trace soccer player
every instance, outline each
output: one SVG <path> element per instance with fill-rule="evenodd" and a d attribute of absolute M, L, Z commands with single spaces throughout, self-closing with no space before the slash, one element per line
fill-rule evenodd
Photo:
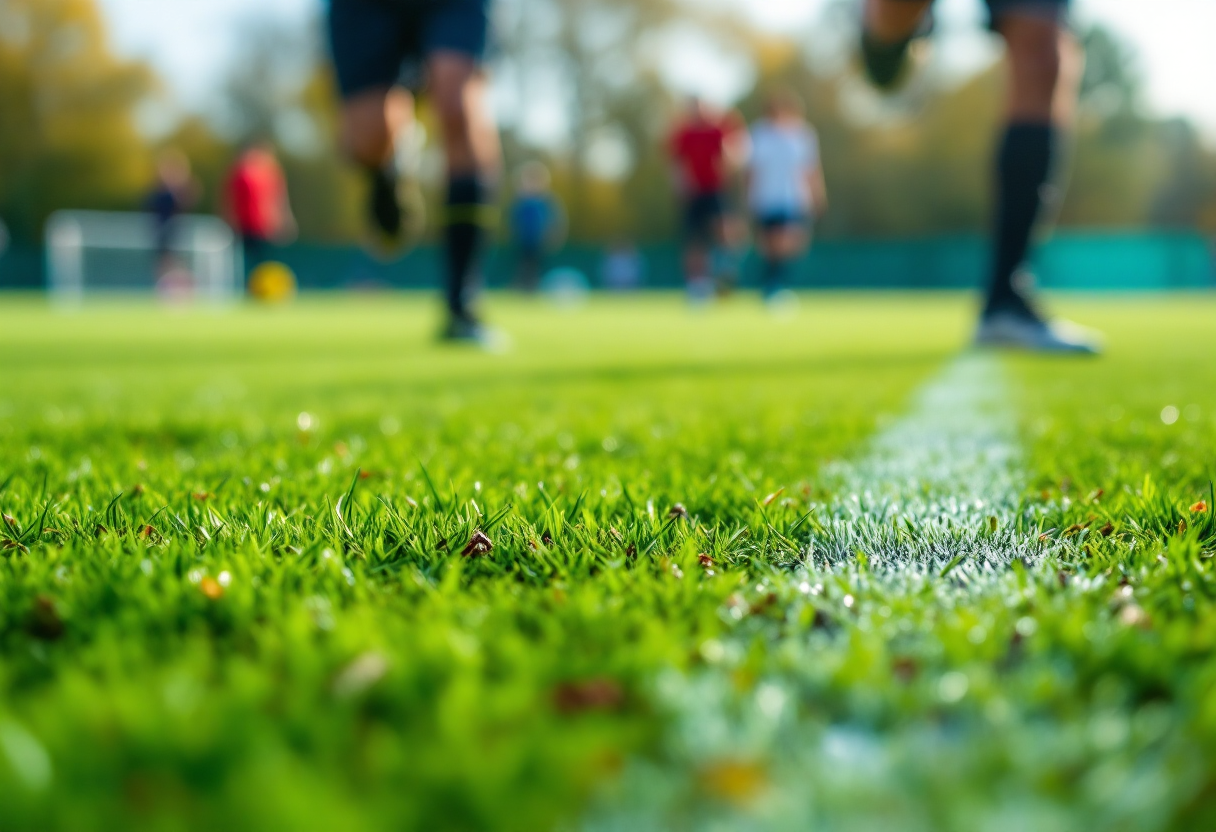
<path fill-rule="evenodd" d="M 1041 351 L 1097 353 L 1098 336 L 1065 321 L 1051 321 L 1039 311 L 1019 277 L 1024 271 L 1034 228 L 1052 191 L 1050 182 L 1060 129 L 1071 122 L 1084 58 L 1067 24 L 1068 0 L 986 0 L 993 29 L 1001 35 L 1007 47 L 1009 74 L 1006 123 L 996 159 L 996 195 L 993 262 L 986 299 L 975 338 L 977 345 L 1022 347 Z M 910 43 L 924 32 L 933 0 L 865 0 L 862 42 L 863 62 L 872 81 L 882 89 L 892 89 L 903 78 Z"/>
<path fill-rule="evenodd" d="M 521 167 L 518 174 L 517 192 L 511 208 L 511 236 L 516 255 L 516 287 L 528 292 L 534 292 L 538 288 L 547 248 L 552 242 L 561 220 L 560 211 L 550 188 L 551 178 L 548 170 L 540 162 L 529 162 Z"/>
<path fill-rule="evenodd" d="M 329 28 L 332 51 L 342 98 L 341 139 L 345 154 L 365 169 L 370 185 L 370 210 L 372 222 L 386 240 L 399 241 L 417 219 L 409 215 L 408 185 L 398 167 L 396 148 L 412 123 L 414 104 L 412 89 L 419 89 L 423 78 L 440 123 L 446 160 L 447 186 L 445 225 L 447 324 L 441 336 L 450 340 L 484 342 L 489 334 L 477 316 L 473 302 L 477 254 L 486 226 L 493 220 L 492 191 L 500 166 L 499 138 L 487 101 L 487 82 L 481 65 L 487 46 L 490 0 L 330 0 Z"/>
<path fill-rule="evenodd" d="M 145 209 L 152 215 L 154 226 L 155 267 L 158 284 L 167 278 L 188 284 L 191 280 L 173 255 L 175 221 L 178 216 L 192 208 L 198 199 L 200 188 L 193 175 L 189 159 L 180 150 L 166 149 L 159 154 L 156 164 L 156 181 L 145 200 Z"/>
<path fill-rule="evenodd" d="M 827 195 L 816 132 L 804 119 L 802 103 L 793 93 L 782 91 L 771 96 L 765 105 L 765 116 L 753 126 L 750 135 L 750 162 L 747 174 L 748 201 L 759 233 L 759 248 L 763 262 L 761 289 L 766 301 L 774 300 L 783 289 L 789 264 L 803 254 L 808 244 L 811 222 L 827 210 Z"/>
<path fill-rule="evenodd" d="M 687 289 L 694 300 L 707 300 L 714 291 L 713 257 L 715 248 L 724 249 L 729 247 L 725 188 L 730 167 L 737 162 L 744 148 L 745 127 L 736 114 L 718 115 L 702 100 L 694 98 L 689 101 L 688 109 L 670 137 L 669 150 L 676 167 L 677 186 L 682 200 L 685 243 L 684 269 Z"/>
<path fill-rule="evenodd" d="M 259 139 L 246 146 L 231 169 L 226 185 L 227 206 L 231 222 L 242 240 L 246 277 L 265 259 L 267 246 L 272 242 L 289 240 L 295 234 L 296 226 L 288 198 L 286 180 L 270 143 Z"/>

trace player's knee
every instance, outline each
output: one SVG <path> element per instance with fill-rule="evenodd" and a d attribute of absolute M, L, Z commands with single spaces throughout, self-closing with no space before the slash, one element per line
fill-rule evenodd
<path fill-rule="evenodd" d="M 1056 28 L 1044 26 L 1031 28 L 1008 40 L 1013 80 L 1015 85 L 1023 95 L 1039 96 L 1049 101 L 1060 83 L 1062 62 L 1060 35 Z"/>
<path fill-rule="evenodd" d="M 472 110 L 478 103 L 476 66 L 464 56 L 441 54 L 432 58 L 430 90 L 434 110 L 446 135 L 450 137 L 467 137 L 475 120 Z"/>
<path fill-rule="evenodd" d="M 386 115 L 383 101 L 365 98 L 352 100 L 343 108 L 340 141 L 343 153 L 354 162 L 368 166 L 380 165 L 392 152 L 392 132 Z"/>
<path fill-rule="evenodd" d="M 467 138 L 470 132 L 471 119 L 463 88 L 457 88 L 434 96 L 433 106 L 437 117 L 446 136 L 453 138 Z"/>

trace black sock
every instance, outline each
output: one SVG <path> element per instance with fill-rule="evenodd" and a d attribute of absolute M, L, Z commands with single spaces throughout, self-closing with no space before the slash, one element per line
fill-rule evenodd
<path fill-rule="evenodd" d="M 396 236 L 401 232 L 403 217 L 397 194 L 397 174 L 395 162 L 391 161 L 385 165 L 378 168 L 367 168 L 371 191 L 371 215 L 378 228 L 389 236 Z"/>
<path fill-rule="evenodd" d="M 452 178 L 448 183 L 446 241 L 447 273 L 446 297 L 450 313 L 454 318 L 471 318 L 469 302 L 475 289 L 473 285 L 477 252 L 485 219 L 486 189 L 479 177 L 466 175 Z"/>
<path fill-rule="evenodd" d="M 1055 139 L 1054 126 L 1043 123 L 1014 123 L 1008 127 L 997 155 L 997 202 L 995 218 L 993 271 L 985 311 L 989 313 L 1005 309 L 1025 309 L 1027 304 L 1014 285 L 1015 275 L 1026 259 L 1032 234 L 1044 200 L 1044 193 L 1051 171 Z"/>

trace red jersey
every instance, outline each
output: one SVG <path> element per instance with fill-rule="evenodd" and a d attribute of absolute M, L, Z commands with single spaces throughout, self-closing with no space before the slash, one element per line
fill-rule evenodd
<path fill-rule="evenodd" d="M 233 220 L 239 233 L 244 236 L 266 239 L 274 238 L 282 231 L 285 218 L 282 213 L 286 202 L 286 186 L 283 174 L 276 160 L 270 154 L 255 150 L 243 154 L 232 170 L 227 183 L 227 194 Z"/>
<path fill-rule="evenodd" d="M 685 191 L 691 195 L 713 193 L 721 190 L 725 184 L 726 172 L 725 160 L 727 144 L 732 136 L 740 127 L 733 118 L 728 118 L 697 124 L 688 123 L 677 128 L 670 139 L 670 153 L 679 165 Z"/>

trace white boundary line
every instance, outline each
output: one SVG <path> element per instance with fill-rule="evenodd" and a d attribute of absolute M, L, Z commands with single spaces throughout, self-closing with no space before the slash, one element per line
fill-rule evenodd
<path fill-rule="evenodd" d="M 998 357 L 970 352 L 950 363 L 943 373 L 920 390 L 910 412 L 872 438 L 868 454 L 856 462 L 829 466 L 825 472 L 839 499 L 819 510 L 806 554 L 813 565 L 835 565 L 864 555 L 870 567 L 886 570 L 945 565 L 959 556 L 973 565 L 1004 565 L 1015 559 L 1039 557 L 1038 537 L 1024 531 L 1019 504 L 1025 481 L 1014 410 L 1008 395 L 1009 385 Z"/>

